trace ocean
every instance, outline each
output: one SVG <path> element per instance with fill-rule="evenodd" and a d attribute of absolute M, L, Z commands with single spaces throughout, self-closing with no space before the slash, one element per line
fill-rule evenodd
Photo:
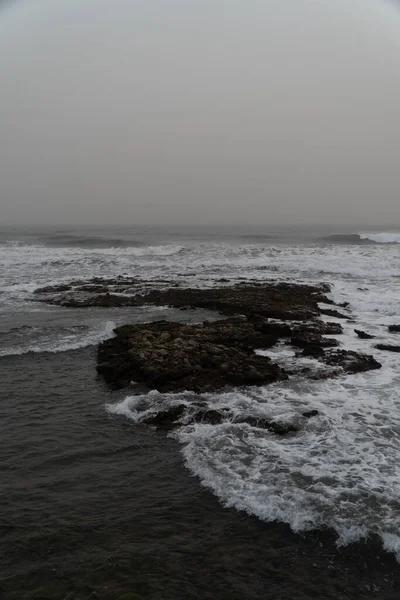
<path fill-rule="evenodd" d="M 67 600 L 116 599 L 125 591 L 140 594 L 144 600 L 278 598 L 397 598 L 400 575 L 400 384 L 399 354 L 376 350 L 375 343 L 400 344 L 400 334 L 389 333 L 388 325 L 400 323 L 400 229 L 355 227 L 172 227 L 0 228 L 0 470 L 0 599 L 30 599 L 40 587 L 51 585 Z M 332 300 L 349 303 L 350 320 L 342 322 L 344 334 L 339 336 L 341 347 L 373 354 L 383 365 L 380 370 L 319 380 L 306 380 L 296 377 L 264 387 L 232 389 L 224 393 L 203 394 L 201 400 L 211 408 L 229 407 L 237 414 L 296 421 L 298 413 L 316 409 L 320 413 L 295 436 L 279 437 L 244 423 L 199 424 L 184 426 L 167 436 L 140 422 L 159 408 L 185 402 L 190 392 L 177 394 L 111 392 L 95 371 L 97 343 L 112 336 L 116 325 L 165 319 L 196 323 L 215 316 L 205 310 L 181 311 L 166 307 L 110 308 L 67 308 L 39 303 L 33 292 L 39 287 L 93 277 L 114 277 L 118 275 L 136 276 L 162 287 L 178 281 L 187 287 L 208 287 L 226 278 L 230 282 L 272 280 L 330 284 Z M 264 352 L 280 365 L 289 368 L 295 358 L 292 349 L 282 343 Z M 353 329 L 361 329 L 375 336 L 374 340 L 358 338 Z M 303 358 L 305 366 L 314 359 Z"/>

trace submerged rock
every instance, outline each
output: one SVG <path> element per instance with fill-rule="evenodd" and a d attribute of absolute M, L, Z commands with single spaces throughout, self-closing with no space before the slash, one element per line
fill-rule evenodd
<path fill-rule="evenodd" d="M 180 405 L 176 406 L 173 406 L 168 409 L 159 412 L 152 416 L 147 418 L 142 421 L 143 423 L 156 426 L 159 429 L 167 430 L 172 429 L 186 411 L 186 405 Z"/>
<path fill-rule="evenodd" d="M 164 431 L 168 431 L 179 427 L 183 424 L 188 425 L 198 423 L 202 424 L 219 425 L 227 419 L 234 424 L 247 424 L 253 427 L 268 430 L 278 435 L 285 435 L 298 431 L 298 427 L 290 423 L 275 422 L 264 418 L 252 416 L 247 416 L 239 418 L 234 418 L 228 408 L 212 409 L 196 409 L 195 403 L 188 405 L 178 405 L 162 410 L 153 416 L 142 420 L 142 423 L 156 426 L 158 430 Z"/>
<path fill-rule="evenodd" d="M 249 416 L 236 421 L 238 423 L 246 423 L 254 427 L 262 429 L 266 429 L 278 435 L 286 435 L 290 433 L 297 432 L 299 428 L 294 425 L 289 423 L 284 423 L 272 421 L 267 420 L 267 419 Z"/>

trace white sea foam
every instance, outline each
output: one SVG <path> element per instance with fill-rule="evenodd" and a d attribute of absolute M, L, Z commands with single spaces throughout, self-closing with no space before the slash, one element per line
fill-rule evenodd
<path fill-rule="evenodd" d="M 287 422 L 301 422 L 304 410 L 317 409 L 320 416 L 308 420 L 302 419 L 300 433 L 283 437 L 243 424 L 224 423 L 217 426 L 199 424 L 182 428 L 177 432 L 188 468 L 228 506 L 248 512 L 268 521 L 275 520 L 289 523 L 294 532 L 324 526 L 337 530 L 339 544 L 346 544 L 372 533 L 380 535 L 387 547 L 400 532 L 400 439 L 399 394 L 395 389 L 382 396 L 380 380 L 376 381 L 374 375 L 355 376 L 352 382 L 348 378 L 303 384 L 303 389 L 290 387 L 274 386 L 253 393 L 233 392 L 230 396 L 223 395 L 215 396 L 212 403 L 214 408 L 221 405 L 234 407 L 235 411 Z"/>
<path fill-rule="evenodd" d="M 79 349 L 98 344 L 100 342 L 113 336 L 113 331 L 116 326 L 114 322 L 108 321 L 106 324 L 83 333 L 82 331 L 66 334 L 61 331 L 58 335 L 54 332 L 52 335 L 46 334 L 39 336 L 39 340 L 26 344 L 22 343 L 18 346 L 8 348 L 0 349 L 0 357 L 23 355 L 29 353 L 56 353 Z"/>
<path fill-rule="evenodd" d="M 370 233 L 361 233 L 360 236 L 361 239 L 368 239 L 374 242 L 382 244 L 387 244 L 400 243 L 400 232 L 382 232 L 374 233 L 368 232 Z"/>
<path fill-rule="evenodd" d="M 389 356 L 384 370 L 320 381 L 305 381 L 300 378 L 262 388 L 252 388 L 217 394 L 203 394 L 198 398 L 210 408 L 225 411 L 225 421 L 221 425 L 197 424 L 185 425 L 185 418 L 175 434 L 182 445 L 182 450 L 188 469 L 227 506 L 258 516 L 261 520 L 286 522 L 297 532 L 324 527 L 333 528 L 338 533 L 337 545 L 346 545 L 375 534 L 381 537 L 385 548 L 400 555 L 400 400 L 397 363 Z M 133 396 L 106 408 L 110 413 L 122 415 L 138 422 L 172 405 L 185 404 L 189 407 L 194 393 L 166 394 L 152 392 L 146 395 Z M 282 436 L 236 421 L 248 415 L 296 425 L 300 429 L 299 433 Z M 344 335 L 358 350 L 365 351 L 367 342 L 351 336 L 350 331 Z M 303 412 L 318 409 L 319 415 L 311 419 L 304 418 Z M 282 347 L 281 360 L 287 361 L 292 350 Z M 274 360 L 279 359 L 279 350 L 274 349 Z"/>

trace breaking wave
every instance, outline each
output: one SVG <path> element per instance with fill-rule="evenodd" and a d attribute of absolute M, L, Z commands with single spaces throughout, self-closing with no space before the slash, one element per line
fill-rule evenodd
<path fill-rule="evenodd" d="M 32 334 L 31 339 L 23 340 L 21 344 L 10 347 L 0 348 L 0 357 L 15 356 L 31 353 L 57 353 L 75 350 L 95 345 L 113 336 L 113 331 L 117 325 L 112 321 L 107 321 L 106 323 L 84 333 L 84 326 L 74 326 L 63 329 L 59 327 L 57 329 L 25 326 L 10 331 L 13 335 L 25 333 L 25 336 L 29 332 Z M 7 334 L 3 333 L 0 338 L 0 343 Z"/>
<path fill-rule="evenodd" d="M 127 417 L 135 422 L 140 422 L 157 413 L 177 405 L 193 406 L 194 401 L 226 416 L 221 424 L 187 423 L 185 416 L 174 434 L 180 443 L 187 468 L 228 507 L 247 512 L 265 521 L 277 521 L 289 524 L 295 533 L 324 528 L 333 529 L 337 534 L 337 546 L 343 546 L 370 537 L 379 536 L 386 550 L 393 552 L 400 562 L 400 450 L 400 419 L 397 413 L 398 393 L 392 385 L 396 371 L 390 368 L 376 373 L 308 383 L 300 389 L 275 385 L 259 389 L 251 388 L 216 394 L 204 394 L 194 398 L 194 393 L 164 394 L 155 391 L 142 395 L 132 396 L 106 407 L 109 413 Z M 295 435 L 281 436 L 245 423 L 236 422 L 238 418 L 249 416 L 294 424 L 300 429 Z M 307 420 L 302 413 L 316 408 L 318 416 Z M 387 386 L 387 394 L 381 394 L 381 389 Z"/>
<path fill-rule="evenodd" d="M 325 237 L 319 238 L 319 241 L 323 241 L 327 243 L 350 245 L 363 245 L 386 244 L 393 244 L 400 243 L 400 233 L 392 232 L 379 232 L 377 233 L 369 232 L 367 233 L 339 234 L 330 235 Z"/>
<path fill-rule="evenodd" d="M 369 240 L 375 243 L 380 244 L 391 244 L 400 243 L 400 233 L 392 232 L 381 232 L 379 233 L 370 233 L 360 234 L 361 240 Z"/>

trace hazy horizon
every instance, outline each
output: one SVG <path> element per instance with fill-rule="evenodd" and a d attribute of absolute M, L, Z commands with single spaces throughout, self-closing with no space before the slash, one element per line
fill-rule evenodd
<path fill-rule="evenodd" d="M 172 226 L 253 226 L 400 227 L 400 119 L 400 12 L 392 3 L 381 0 L 290 0 L 279 5 L 271 0 L 217 0 L 198 3 L 127 0 L 70 0 L 26 2 L 0 2 L 0 135 L 0 226 Z"/>

